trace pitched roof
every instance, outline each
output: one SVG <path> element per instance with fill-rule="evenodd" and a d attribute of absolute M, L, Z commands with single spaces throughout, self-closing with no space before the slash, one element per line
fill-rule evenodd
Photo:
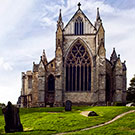
<path fill-rule="evenodd" d="M 78 10 L 76 12 L 69 21 L 66 25 L 63 30 L 65 29 L 75 16 L 80 12 L 81 12 L 83 16 L 87 19 L 90 24 L 96 29 L 95 27 L 90 21 L 80 8 L 78 8 Z"/>
<path fill-rule="evenodd" d="M 48 65 L 54 61 L 55 61 L 55 58 L 54 58 L 49 62 L 46 64 Z"/>

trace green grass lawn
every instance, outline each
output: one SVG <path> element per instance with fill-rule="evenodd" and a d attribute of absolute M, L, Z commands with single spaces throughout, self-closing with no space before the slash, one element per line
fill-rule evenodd
<path fill-rule="evenodd" d="M 93 129 L 91 129 L 87 131 L 81 131 L 69 134 L 65 134 L 68 135 L 135 135 L 135 113 L 130 113 L 132 114 L 127 114 L 127 115 L 119 119 L 111 124 L 101 127 Z"/>
<path fill-rule="evenodd" d="M 73 107 L 72 111 L 70 112 L 65 112 L 63 107 L 53 108 L 27 108 L 29 109 L 24 108 L 20 109 L 20 114 L 21 122 L 23 126 L 24 130 L 25 131 L 20 134 L 22 135 L 41 135 L 58 133 L 63 132 L 72 131 L 81 129 L 99 124 L 103 123 L 110 120 L 116 116 L 122 113 L 135 108 L 125 107 L 90 107 L 86 106 L 88 107 Z M 80 112 L 85 111 L 89 111 L 94 111 L 100 116 L 91 117 L 87 117 L 80 115 Z M 4 121 L 4 117 L 1 112 L 1 109 L 0 111 L 0 134 L 5 134 L 4 129 L 4 125 L 5 125 Z M 10 135 L 19 134 L 21 133 L 15 133 L 11 134 L 10 132 Z"/>

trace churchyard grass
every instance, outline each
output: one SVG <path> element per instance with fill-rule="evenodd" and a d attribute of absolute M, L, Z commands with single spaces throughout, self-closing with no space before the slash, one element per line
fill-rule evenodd
<path fill-rule="evenodd" d="M 128 114 L 112 123 L 113 124 L 106 125 L 102 127 L 97 128 L 88 130 L 86 131 L 79 131 L 74 133 L 68 134 L 65 135 L 135 135 L 135 113 L 130 113 L 132 114 Z"/>
<path fill-rule="evenodd" d="M 35 135 L 40 134 L 38 135 L 53 134 L 62 132 L 73 131 L 81 129 L 92 126 L 103 123 L 110 120 L 116 116 L 129 110 L 135 109 L 135 108 L 131 107 L 90 107 L 86 106 L 84 107 L 72 107 L 72 111 L 70 112 L 65 112 L 63 107 L 53 108 L 21 108 L 20 111 L 20 116 L 21 122 L 23 126 L 24 130 L 24 132 L 18 133 L 10 133 L 10 135 L 20 134 L 23 135 Z M 100 116 L 87 117 L 80 115 L 80 111 L 81 113 L 83 111 L 94 111 Z M 4 117 L 1 112 L 1 109 L 0 111 L 0 134 L 5 134 L 4 129 L 4 125 L 5 125 L 4 121 Z"/>

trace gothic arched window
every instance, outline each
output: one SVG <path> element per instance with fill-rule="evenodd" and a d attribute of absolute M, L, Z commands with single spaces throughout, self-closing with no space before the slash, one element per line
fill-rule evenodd
<path fill-rule="evenodd" d="M 89 55 L 85 47 L 78 41 L 72 48 L 69 53 L 66 61 L 66 91 L 90 91 L 91 89 L 91 64 Z"/>
<path fill-rule="evenodd" d="M 74 28 L 75 31 L 75 35 L 83 35 L 83 22 L 81 17 L 78 17 L 75 22 L 75 27 L 74 25 L 75 29 Z"/>
<path fill-rule="evenodd" d="M 53 75 L 51 75 L 53 74 L 49 75 L 48 80 L 48 91 L 53 92 L 54 92 L 55 88 L 55 79 Z"/>

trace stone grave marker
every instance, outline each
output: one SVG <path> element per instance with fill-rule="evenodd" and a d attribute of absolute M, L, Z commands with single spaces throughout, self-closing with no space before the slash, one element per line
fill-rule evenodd
<path fill-rule="evenodd" d="M 93 111 L 89 111 L 88 114 L 88 116 L 98 116 L 98 114 L 97 113 Z"/>
<path fill-rule="evenodd" d="M 67 100 L 65 104 L 65 111 L 71 111 L 72 109 L 72 102 L 69 100 Z"/>
<path fill-rule="evenodd" d="M 5 123 L 5 132 L 7 133 L 18 132 L 22 132 L 23 130 L 22 123 L 21 125 L 19 114 L 19 108 L 18 108 L 11 104 L 13 103 L 9 102 L 8 101 L 8 105 L 4 108 L 3 107 L 2 111 L 4 115 Z"/>

